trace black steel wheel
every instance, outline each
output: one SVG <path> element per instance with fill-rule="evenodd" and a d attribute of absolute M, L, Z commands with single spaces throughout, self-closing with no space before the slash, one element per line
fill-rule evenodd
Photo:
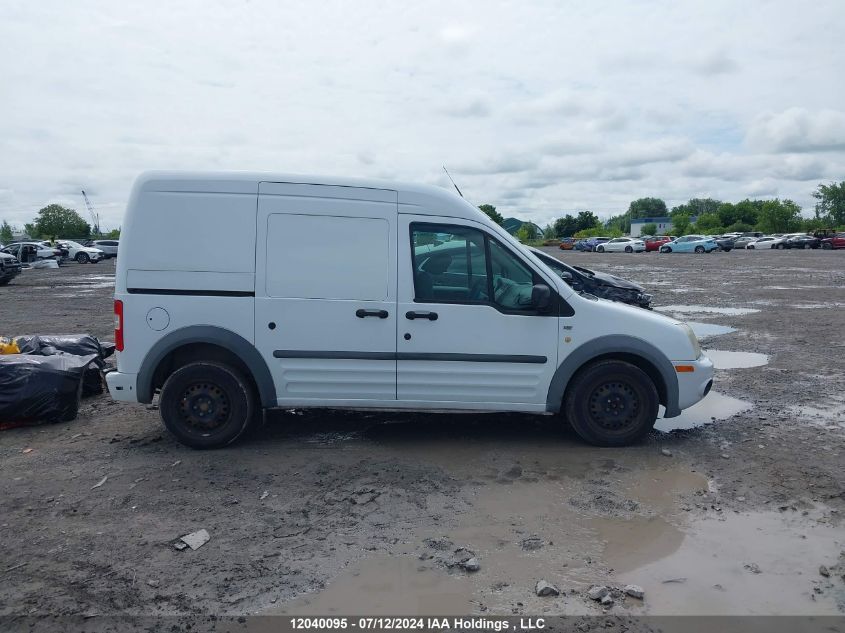
<path fill-rule="evenodd" d="M 625 446 L 640 439 L 652 428 L 657 418 L 659 399 L 655 385 L 646 373 L 634 365 L 623 361 L 608 360 L 594 363 L 579 371 L 568 386 L 564 400 L 564 414 L 578 435 L 588 442 L 600 446 Z"/>
<path fill-rule="evenodd" d="M 160 413 L 165 426 L 182 444 L 199 449 L 223 447 L 234 441 L 247 430 L 256 416 L 257 407 L 254 389 L 251 382 L 238 370 L 228 365 L 207 361 L 201 361 L 188 364 L 176 370 L 165 382 L 160 395 Z"/>

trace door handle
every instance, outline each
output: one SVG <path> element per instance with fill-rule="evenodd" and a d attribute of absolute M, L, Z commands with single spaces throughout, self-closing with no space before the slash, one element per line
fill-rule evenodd
<path fill-rule="evenodd" d="M 387 310 L 374 310 L 358 309 L 355 314 L 358 318 L 373 317 L 377 317 L 381 319 L 388 318 L 389 314 Z"/>
<path fill-rule="evenodd" d="M 427 319 L 431 321 L 434 321 L 438 319 L 438 315 L 436 312 L 418 311 L 407 311 L 405 317 L 410 320 L 421 319 Z"/>

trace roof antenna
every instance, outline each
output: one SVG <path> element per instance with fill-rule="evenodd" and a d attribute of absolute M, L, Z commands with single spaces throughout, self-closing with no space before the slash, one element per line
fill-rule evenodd
<path fill-rule="evenodd" d="M 463 195 L 461 191 L 455 183 L 445 166 L 443 166 L 444 171 L 447 175 L 447 176 L 457 191 L 460 197 L 463 198 Z"/>

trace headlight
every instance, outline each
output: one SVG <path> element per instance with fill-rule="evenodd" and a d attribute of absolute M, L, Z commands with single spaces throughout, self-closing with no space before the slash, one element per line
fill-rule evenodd
<path fill-rule="evenodd" d="M 695 334 L 690 326 L 684 323 L 680 323 L 679 326 L 684 329 L 687 335 L 693 350 L 693 356 L 696 360 L 701 354 L 701 350 L 699 342 Z"/>

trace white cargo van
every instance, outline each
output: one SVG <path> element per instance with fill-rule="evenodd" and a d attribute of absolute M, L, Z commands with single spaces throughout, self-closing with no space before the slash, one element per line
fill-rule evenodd
<path fill-rule="evenodd" d="M 661 403 L 668 418 L 704 398 L 712 384 L 713 369 L 688 325 L 646 310 L 578 294 L 483 213 L 450 191 L 435 187 L 364 180 L 251 173 L 194 174 L 150 172 L 139 177 L 133 189 L 124 221 L 116 277 L 115 311 L 118 370 L 107 374 L 110 393 L 116 400 L 149 403 L 157 393 L 164 425 L 183 443 L 198 448 L 222 447 L 238 438 L 267 407 L 317 407 L 426 410 L 516 411 L 563 416 L 588 443 L 612 446 L 628 444 L 652 429 Z"/>

